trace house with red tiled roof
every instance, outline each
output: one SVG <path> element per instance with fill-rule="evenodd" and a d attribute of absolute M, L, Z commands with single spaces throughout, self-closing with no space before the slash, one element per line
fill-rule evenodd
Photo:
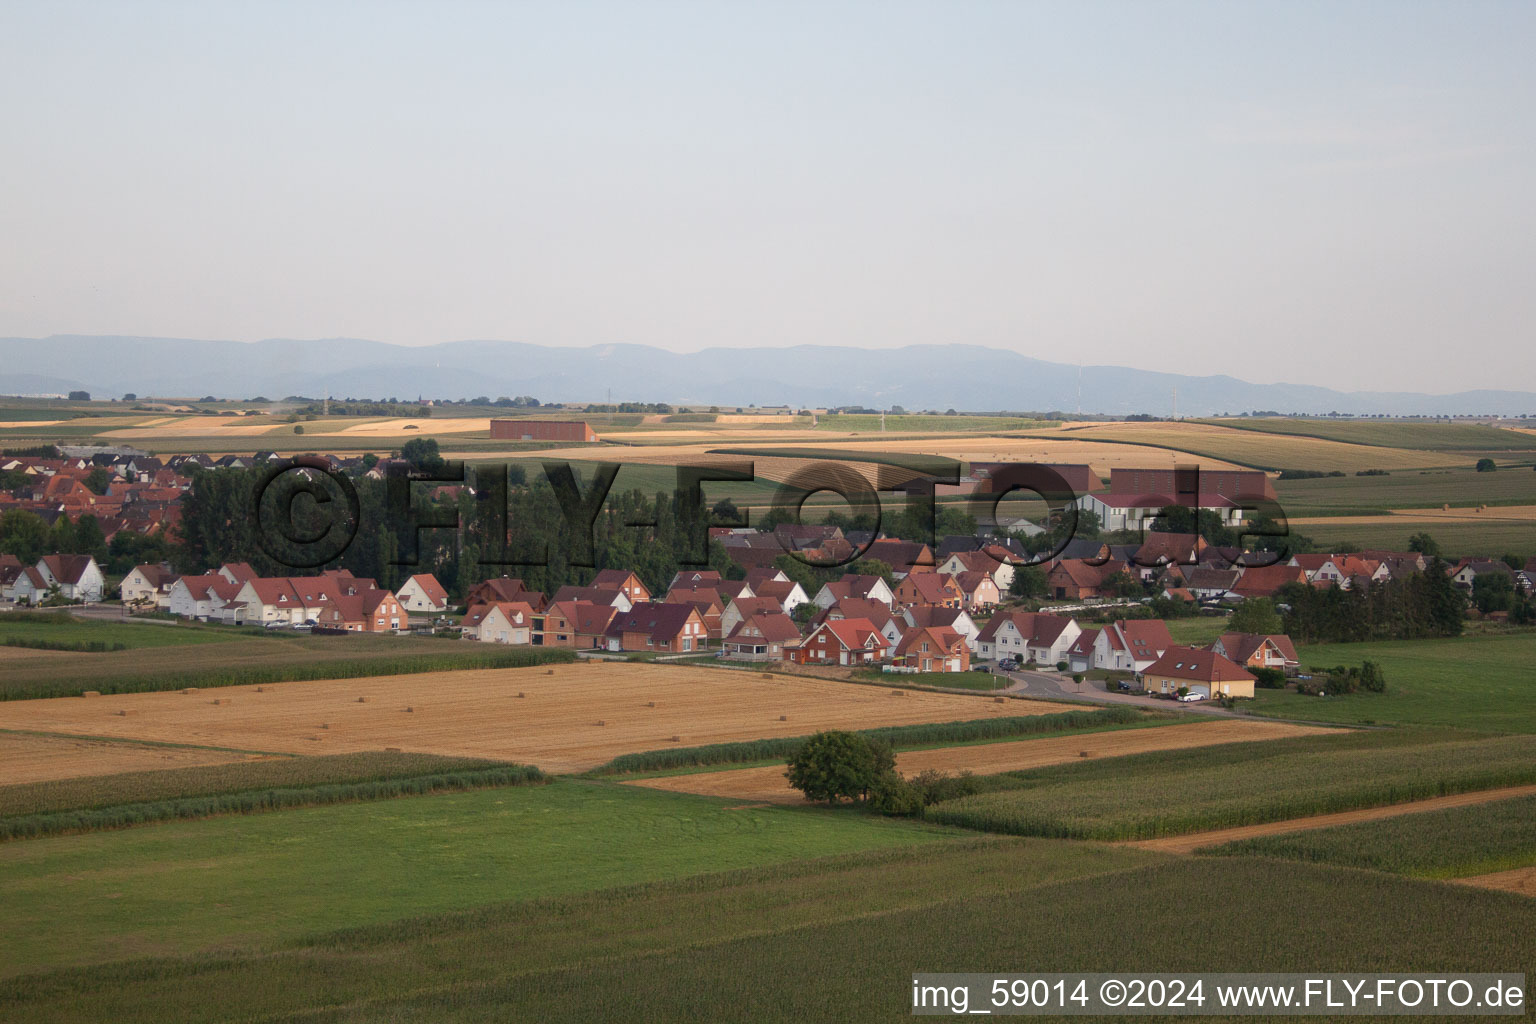
<path fill-rule="evenodd" d="M 783 612 L 792 615 L 796 608 L 811 601 L 809 597 L 799 583 L 785 579 L 766 581 L 756 584 L 753 589 L 755 596 L 772 599 L 778 602 Z"/>
<path fill-rule="evenodd" d="M 965 594 L 953 576 L 932 572 L 912 571 L 898 581 L 893 593 L 896 606 L 931 605 L 950 607 L 965 607 Z"/>
<path fill-rule="evenodd" d="M 1208 697 L 1224 696 L 1238 698 L 1253 698 L 1256 678 L 1243 668 L 1222 655 L 1212 651 L 1173 645 L 1159 659 L 1140 674 L 1143 689 L 1150 693 L 1172 695 L 1183 689 Z"/>
<path fill-rule="evenodd" d="M 798 647 L 788 652 L 789 659 L 801 664 L 862 665 L 881 661 L 887 656 L 890 646 L 885 636 L 867 619 L 828 619 L 812 630 Z"/>
<path fill-rule="evenodd" d="M 783 606 L 774 597 L 760 596 L 738 597 L 729 601 L 722 612 L 720 619 L 720 628 L 723 634 L 727 636 L 746 618 L 756 615 L 783 613 Z"/>
<path fill-rule="evenodd" d="M 1094 669 L 1139 672 L 1157 660 L 1174 644 L 1166 624 L 1162 619 L 1115 620 L 1100 629 L 1094 648 Z"/>
<path fill-rule="evenodd" d="M 1224 633 L 1211 646 L 1211 650 L 1246 668 L 1265 668 L 1278 669 L 1291 676 L 1299 670 L 1299 659 L 1291 639 L 1285 634 L 1262 634 Z"/>
<path fill-rule="evenodd" d="M 996 613 L 981 630 L 976 639 L 977 655 L 984 659 L 1012 657 L 1024 662 L 1033 661 L 1042 666 L 1052 666 L 1065 659 L 1066 652 L 1081 632 L 1081 627 L 1072 618 L 1036 612 L 1009 611 Z"/>
<path fill-rule="evenodd" d="M 519 601 L 499 601 L 491 603 L 473 605 L 468 608 L 461 624 L 461 632 L 464 637 L 482 642 L 516 645 L 532 644 L 534 611 L 527 603 Z"/>
<path fill-rule="evenodd" d="M 171 614 L 179 617 L 206 620 L 235 601 L 243 585 L 231 581 L 220 573 L 211 573 L 198 576 L 182 576 L 171 585 L 167 601 L 167 609 Z"/>
<path fill-rule="evenodd" d="M 900 577 L 913 572 L 933 571 L 936 562 L 931 549 L 924 543 L 907 541 L 891 538 L 880 538 L 871 542 L 861 557 L 880 561 L 889 566 L 894 576 Z"/>
<path fill-rule="evenodd" d="M 924 673 L 953 673 L 970 671 L 970 652 L 963 636 L 948 628 L 929 626 L 914 626 L 904 634 L 893 655 L 893 663 Z"/>
<path fill-rule="evenodd" d="M 707 637 L 704 623 L 698 611 L 692 604 L 678 603 L 643 602 L 628 610 L 616 612 L 606 631 L 606 649 L 613 651 L 663 651 L 673 653 L 686 653 L 705 649 Z"/>
<path fill-rule="evenodd" d="M 317 628 L 344 630 L 350 632 L 392 632 L 408 627 L 408 615 L 394 594 L 386 589 L 373 588 L 338 594 L 316 617 Z"/>
<path fill-rule="evenodd" d="M 79 554 L 54 554 L 41 557 L 35 568 L 42 576 L 46 590 L 57 587 L 60 595 L 66 599 L 87 602 L 96 602 L 102 599 L 105 586 L 104 577 L 93 557 Z"/>
<path fill-rule="evenodd" d="M 1053 564 L 1046 574 L 1048 593 L 1056 600 L 1084 600 L 1112 596 L 1114 592 L 1114 578 L 1119 574 L 1127 572 L 1125 563 L 1113 560 L 1098 564 L 1076 559 L 1060 559 Z"/>
<path fill-rule="evenodd" d="M 1086 628 L 1081 632 L 1068 649 L 1066 659 L 1072 672 L 1079 673 L 1090 671 L 1095 668 L 1095 648 L 1101 630 L 1097 628 Z"/>
<path fill-rule="evenodd" d="M 968 647 L 974 651 L 981 628 L 965 609 L 934 606 L 910 606 L 900 613 L 904 632 L 907 627 L 916 626 L 929 626 L 946 628 L 961 634 L 966 640 Z"/>
<path fill-rule="evenodd" d="M 814 603 L 820 608 L 824 609 L 845 598 L 855 598 L 879 600 L 889 606 L 895 603 L 894 593 L 882 576 L 859 574 L 846 574 L 838 580 L 824 584 L 814 597 Z"/>
<path fill-rule="evenodd" d="M 738 623 L 724 639 L 722 646 L 730 659 L 755 661 L 784 661 L 786 652 L 800 645 L 802 635 L 791 618 L 780 611 L 750 615 Z"/>
<path fill-rule="evenodd" d="M 1273 597 L 1280 588 L 1291 583 L 1307 583 L 1306 575 L 1302 567 L 1278 564 L 1273 566 L 1251 567 L 1243 569 L 1238 581 L 1229 592 L 1229 598 L 1244 599 L 1259 597 Z"/>
<path fill-rule="evenodd" d="M 120 586 L 121 599 L 126 604 L 160 605 L 162 600 L 168 602 L 170 587 L 179 576 L 167 563 L 138 565 L 125 576 Z"/>
<path fill-rule="evenodd" d="M 987 611 L 1001 602 L 1001 595 L 995 577 L 987 571 L 966 571 L 953 574 L 952 578 L 963 593 L 964 607 L 974 611 Z"/>
<path fill-rule="evenodd" d="M 581 601 L 610 606 L 621 612 L 629 612 L 635 606 L 621 590 L 568 585 L 560 587 L 550 599 L 559 602 Z"/>
<path fill-rule="evenodd" d="M 909 624 L 880 601 L 850 598 L 839 602 L 828 609 L 823 610 L 810 620 L 809 626 L 812 631 L 824 621 L 843 619 L 867 619 L 880 631 L 891 647 L 896 646 Z"/>
<path fill-rule="evenodd" d="M 629 600 L 632 605 L 651 600 L 651 592 L 634 572 L 621 569 L 605 569 L 599 571 L 594 577 L 590 585 L 595 588 L 610 589 L 618 589 Z"/>
<path fill-rule="evenodd" d="M 440 614 L 447 611 L 450 599 L 446 590 L 432 573 L 419 573 L 411 576 L 400 586 L 396 596 L 406 611 L 424 614 Z"/>
<path fill-rule="evenodd" d="M 953 552 L 936 567 L 937 572 L 953 575 L 965 572 L 985 572 L 991 575 L 999 590 L 1004 592 L 1011 586 L 1015 571 L 1012 554 L 1005 549 L 994 545 L 989 545 L 979 550 Z"/>
<path fill-rule="evenodd" d="M 675 574 L 669 585 L 668 590 L 679 586 L 688 588 L 709 587 L 718 586 L 723 580 L 721 574 L 714 570 L 682 570 Z"/>
<path fill-rule="evenodd" d="M 722 617 L 724 609 L 724 601 L 714 588 L 694 588 L 674 587 L 664 598 L 665 603 L 681 603 L 691 605 L 697 609 L 706 629 L 706 634 L 712 639 L 719 639 L 722 635 Z"/>
<path fill-rule="evenodd" d="M 579 641 L 578 630 L 583 608 L 595 607 L 589 603 L 552 601 L 545 609 L 534 613 L 532 625 L 532 643 L 536 646 L 564 648 L 577 648 L 583 646 Z M 603 628 L 608 624 L 605 620 Z"/>
<path fill-rule="evenodd" d="M 529 593 L 522 579 L 506 576 L 501 576 L 484 580 L 474 585 L 466 595 L 466 605 L 487 604 L 499 601 L 514 601 L 523 600 L 527 603 L 534 604 L 523 596 Z"/>

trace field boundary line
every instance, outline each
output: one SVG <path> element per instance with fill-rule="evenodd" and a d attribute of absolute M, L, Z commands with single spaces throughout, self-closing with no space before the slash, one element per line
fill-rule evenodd
<path fill-rule="evenodd" d="M 243 748 L 105 735 L 79 734 L 55 731 L 0 728 L 0 735 L 12 735 L 71 740 L 125 744 L 131 746 L 183 749 L 206 750 L 227 753 L 248 754 L 267 757 L 300 758 L 308 755 L 289 752 L 255 750 Z"/>
<path fill-rule="evenodd" d="M 1259 824 L 1143 840 L 1134 840 L 1117 844 L 1151 851 L 1181 854 L 1195 853 L 1204 848 L 1238 840 L 1299 832 L 1498 801 L 1536 794 L 1536 783 L 1485 790 L 1473 790 L 1437 797 Z"/>

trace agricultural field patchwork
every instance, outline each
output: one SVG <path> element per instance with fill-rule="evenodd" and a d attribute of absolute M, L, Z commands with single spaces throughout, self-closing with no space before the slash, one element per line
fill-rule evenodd
<path fill-rule="evenodd" d="M 927 809 L 927 820 L 968 828 L 1012 834 L 1115 841 L 1156 838 L 1384 805 L 1450 794 L 1536 783 L 1536 736 L 1469 739 L 1404 731 L 1279 739 L 1265 744 L 1240 744 L 1147 754 L 1014 773 L 1016 786 L 936 804 Z"/>
<path fill-rule="evenodd" d="M 1478 970 L 1494 962 L 1528 966 L 1536 957 L 1531 904 L 1513 896 L 1307 863 L 1277 874 L 1274 862 L 1235 857 L 1218 872 L 1188 872 L 1169 859 L 1122 848 L 1031 840 L 960 840 L 799 862 L 647 886 L 512 904 L 295 940 L 273 951 L 247 939 L 214 958 L 170 957 L 151 962 L 78 969 L 0 982 L 0 1002 L 35 1024 L 102 1016 L 128 1024 L 173 1019 L 191 1024 L 299 1013 L 313 1020 L 557 1021 L 561 1020 L 886 1021 L 907 1016 L 912 971 L 965 971 L 981 965 L 1024 963 L 1039 971 L 1122 970 L 1125 948 L 1137 948 L 1138 970 L 1208 970 L 1210 948 L 1223 948 L 1222 966 L 1235 970 L 1312 971 L 1319 943 L 1334 952 L 1329 964 L 1339 970 Z M 1169 942 L 1170 935 L 1202 935 L 1203 943 Z"/>

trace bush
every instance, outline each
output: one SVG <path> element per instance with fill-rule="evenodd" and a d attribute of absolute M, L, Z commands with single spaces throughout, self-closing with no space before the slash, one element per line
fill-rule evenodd
<path fill-rule="evenodd" d="M 1068 670 L 1070 664 L 1066 661 L 1058 661 L 1056 664 L 1056 669 L 1063 672 Z"/>
<path fill-rule="evenodd" d="M 911 816 L 919 814 L 925 805 L 920 793 L 894 769 L 880 775 L 869 789 L 868 805 L 872 811 L 891 816 Z"/>
<path fill-rule="evenodd" d="M 1482 458 L 1477 461 L 1475 468 L 1477 472 L 1494 472 L 1497 468 L 1496 464 L 1492 458 Z"/>
<path fill-rule="evenodd" d="M 1271 689 L 1283 689 L 1286 684 L 1286 678 L 1283 670 L 1271 668 L 1259 667 L 1248 669 L 1255 677 L 1257 687 Z"/>

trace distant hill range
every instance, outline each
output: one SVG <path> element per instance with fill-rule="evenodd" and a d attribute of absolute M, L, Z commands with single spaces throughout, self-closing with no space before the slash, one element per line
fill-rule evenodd
<path fill-rule="evenodd" d="M 904 407 L 908 410 L 1033 411 L 1170 415 L 1176 388 L 1179 415 L 1199 416 L 1259 410 L 1304 414 L 1475 415 L 1536 415 L 1536 393 L 1485 389 L 1442 395 L 1388 392 L 1344 392 L 1307 385 L 1250 383 L 1230 376 L 1191 376 L 1111 366 L 1078 366 L 1041 360 L 1004 350 L 965 345 L 922 345 L 886 350 L 810 345 L 783 348 L 713 349 L 681 354 L 636 344 L 565 348 L 501 341 L 463 341 L 412 347 L 356 339 L 270 340 L 253 343 L 111 336 L 54 336 L 41 339 L 0 338 L 0 395 L 84 390 L 99 398 L 123 396 L 251 398 L 284 396 L 449 399 L 530 395 L 545 401 L 638 401 L 680 404 Z"/>

